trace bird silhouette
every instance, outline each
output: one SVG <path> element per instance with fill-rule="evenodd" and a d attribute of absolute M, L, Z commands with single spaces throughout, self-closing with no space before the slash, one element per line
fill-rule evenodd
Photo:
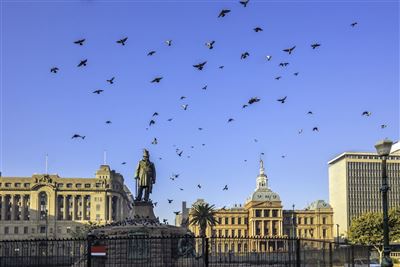
<path fill-rule="evenodd" d="M 223 191 L 229 190 L 228 189 L 228 185 L 225 185 L 224 189 L 223 187 Z"/>
<path fill-rule="evenodd" d="M 156 206 L 157 206 L 158 202 L 154 202 L 153 205 Z"/>
<path fill-rule="evenodd" d="M 151 56 L 155 54 L 157 52 L 155 51 L 151 51 L 149 52 L 148 52 L 147 56 Z"/>
<path fill-rule="evenodd" d="M 367 116 L 368 117 L 372 115 L 372 113 L 368 111 L 364 111 L 362 114 L 362 116 Z"/>
<path fill-rule="evenodd" d="M 259 32 L 263 31 L 263 29 L 259 27 L 257 27 L 253 29 L 255 32 Z"/>
<path fill-rule="evenodd" d="M 287 98 L 287 96 L 284 97 L 277 100 L 277 101 L 282 103 L 283 104 L 284 104 Z"/>
<path fill-rule="evenodd" d="M 82 46 L 84 44 L 85 40 L 86 39 L 79 39 L 81 40 L 74 41 L 74 43 L 79 45 Z"/>
<path fill-rule="evenodd" d="M 172 118 L 170 118 L 166 121 L 170 122 L 174 119 Z"/>
<path fill-rule="evenodd" d="M 247 52 L 242 53 L 240 58 L 242 59 L 246 59 L 250 54 L 246 51 Z"/>
<path fill-rule="evenodd" d="M 242 7 L 247 7 L 247 5 L 249 2 L 249 0 L 240 0 L 240 2 L 238 2 L 244 6 Z"/>
<path fill-rule="evenodd" d="M 158 77 L 154 78 L 151 82 L 152 83 L 159 83 L 161 80 L 162 79 L 164 78 L 162 77 Z"/>
<path fill-rule="evenodd" d="M 126 165 L 126 162 L 123 162 L 120 164 L 125 165 Z"/>
<path fill-rule="evenodd" d="M 202 187 L 199 183 L 197 186 L 200 190 Z"/>
<path fill-rule="evenodd" d="M 232 11 L 228 9 L 224 9 L 222 10 L 221 11 L 218 16 L 218 18 L 221 17 L 225 17 L 227 13 L 228 15 L 228 13 Z"/>
<path fill-rule="evenodd" d="M 169 204 L 171 204 L 173 201 L 173 199 L 167 199 Z"/>
<path fill-rule="evenodd" d="M 313 130 L 314 131 L 319 132 L 319 128 L 318 127 L 314 127 Z"/>
<path fill-rule="evenodd" d="M 152 142 L 151 143 L 151 144 L 156 145 L 158 144 L 158 142 L 157 138 L 154 138 Z"/>
<path fill-rule="evenodd" d="M 279 80 L 283 77 L 282 76 L 279 76 L 275 77 L 275 80 Z"/>
<path fill-rule="evenodd" d="M 82 138 L 80 139 L 84 140 L 86 136 L 82 136 L 78 134 L 74 134 L 71 138 L 71 139 Z"/>
<path fill-rule="evenodd" d="M 180 99 L 181 100 L 185 99 L 186 97 L 185 96 L 181 96 Z"/>
<path fill-rule="evenodd" d="M 293 52 L 296 47 L 297 46 L 293 46 L 293 47 L 285 49 L 283 49 L 283 51 L 288 53 L 289 55 Z"/>
<path fill-rule="evenodd" d="M 115 77 L 111 77 L 113 78 L 106 80 L 109 84 L 113 84 L 114 82 Z"/>
<path fill-rule="evenodd" d="M 206 90 L 207 89 L 207 85 L 206 84 L 203 88 L 202 86 L 202 90 Z"/>
<path fill-rule="evenodd" d="M 50 72 L 55 73 L 56 73 L 60 70 L 59 69 L 58 67 L 54 67 L 50 69 Z"/>
<path fill-rule="evenodd" d="M 315 49 L 321 46 L 321 44 L 317 43 L 313 43 L 315 44 L 311 44 L 312 49 Z"/>
<path fill-rule="evenodd" d="M 357 24 L 358 26 L 358 22 L 354 22 L 350 24 L 351 27 L 355 27 Z"/>
<path fill-rule="evenodd" d="M 218 67 L 220 68 L 218 69 L 223 69 L 225 67 L 222 65 Z"/>
<path fill-rule="evenodd" d="M 99 94 L 103 92 L 105 90 L 99 90 L 101 89 L 97 90 L 96 90 L 91 93 L 98 94 Z"/>
<path fill-rule="evenodd" d="M 196 64 L 197 65 L 193 65 L 193 67 L 197 68 L 199 70 L 203 70 L 204 67 L 207 62 L 208 61 L 204 61 L 204 62 Z"/>
<path fill-rule="evenodd" d="M 379 127 L 381 127 L 381 129 L 387 128 L 387 125 L 385 124 L 383 124 Z"/>
<path fill-rule="evenodd" d="M 179 151 L 177 148 L 176 152 L 179 157 L 181 157 L 183 153 L 183 150 Z"/>
<path fill-rule="evenodd" d="M 175 216 L 176 215 L 179 215 L 180 213 L 180 211 L 174 211 Z"/>
<path fill-rule="evenodd" d="M 149 125 L 150 126 L 155 124 L 155 121 L 154 120 L 150 120 Z"/>
<path fill-rule="evenodd" d="M 283 62 L 278 65 L 281 67 L 285 67 L 289 65 L 289 63 L 287 62 Z"/>
<path fill-rule="evenodd" d="M 213 49 L 214 48 L 213 44 L 214 46 L 215 41 L 213 40 L 209 42 L 205 42 L 207 43 L 205 44 L 209 49 Z"/>
<path fill-rule="evenodd" d="M 167 40 L 164 42 L 168 45 L 166 46 L 171 46 L 172 44 L 172 40 Z"/>
<path fill-rule="evenodd" d="M 127 40 L 129 38 L 127 37 L 124 38 L 117 41 L 115 42 L 122 45 L 123 45 L 124 47 Z"/>
<path fill-rule="evenodd" d="M 184 109 L 182 110 L 187 110 L 188 106 L 188 104 L 185 104 L 183 105 L 180 106 Z"/>
<path fill-rule="evenodd" d="M 309 115 L 313 115 L 313 112 L 312 111 L 308 111 L 307 114 Z"/>
<path fill-rule="evenodd" d="M 81 60 L 79 64 L 78 63 L 77 67 L 86 66 L 87 66 L 87 59 L 83 60 Z"/>
<path fill-rule="evenodd" d="M 298 76 L 299 72 L 295 72 L 294 75 L 297 76 Z"/>
<path fill-rule="evenodd" d="M 256 97 L 252 97 L 248 102 L 248 104 L 251 104 L 249 105 L 256 103 L 260 101 L 260 99 Z"/>
<path fill-rule="evenodd" d="M 181 190 L 179 191 L 184 191 L 184 189 L 182 188 L 178 188 Z"/>
<path fill-rule="evenodd" d="M 299 129 L 301 130 L 298 130 L 298 134 L 301 134 L 303 131 L 303 129 Z"/>
<path fill-rule="evenodd" d="M 154 112 L 152 116 L 155 117 L 153 116 L 158 116 L 160 114 L 158 112 Z"/>
<path fill-rule="evenodd" d="M 268 55 L 266 57 L 267 61 L 270 61 L 272 58 L 272 56 Z"/>
<path fill-rule="evenodd" d="M 108 120 L 104 123 L 109 124 L 113 123 L 109 120 Z"/>
<path fill-rule="evenodd" d="M 249 107 L 247 106 L 249 105 L 245 104 L 241 106 L 243 107 L 241 108 L 244 108 Z"/>
<path fill-rule="evenodd" d="M 233 118 L 229 118 L 228 121 L 229 124 L 231 122 L 235 120 Z"/>

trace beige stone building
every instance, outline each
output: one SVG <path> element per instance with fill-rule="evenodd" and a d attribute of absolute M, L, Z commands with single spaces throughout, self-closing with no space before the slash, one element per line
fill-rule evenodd
<path fill-rule="evenodd" d="M 237 204 L 230 208 L 223 207 L 216 210 L 216 217 L 218 222 L 216 226 L 207 228 L 206 237 L 248 237 L 252 238 L 263 237 L 278 237 L 291 236 L 286 231 L 284 222 L 285 212 L 282 208 L 282 203 L 279 195 L 271 190 L 268 185 L 268 178 L 265 173 L 263 161 L 260 161 L 260 171 L 256 181 L 256 189 L 246 201 L 244 205 Z M 327 203 L 319 201 L 310 205 L 311 210 L 295 211 L 297 217 L 299 221 L 296 230 L 299 234 L 311 233 L 311 229 L 315 230 L 314 238 L 328 239 L 332 239 L 333 232 L 332 227 L 333 210 L 330 206 L 322 207 Z M 249 242 L 234 242 L 223 244 L 220 250 L 221 252 L 234 251 L 239 252 L 249 250 L 265 251 L 279 249 L 279 243 L 274 242 L 256 240 Z M 189 225 L 193 208 L 186 208 L 186 202 L 183 202 L 181 214 L 176 216 L 175 221 L 175 225 L 185 225 L 198 237 L 200 228 L 196 225 Z M 199 198 L 193 205 L 194 206 L 205 201 Z M 305 218 L 314 218 L 310 221 L 306 221 Z M 287 216 L 291 216 L 290 210 Z"/>
<path fill-rule="evenodd" d="M 381 160 L 376 153 L 354 152 L 345 152 L 328 162 L 329 166 L 329 201 L 334 211 L 334 220 L 335 224 L 339 224 L 339 231 L 341 236 L 346 236 L 352 220 L 367 212 L 382 212 L 382 202 L 380 189 L 382 180 L 381 173 Z M 400 207 L 400 144 L 398 143 L 392 147 L 392 151 L 387 161 L 388 183 L 391 189 L 388 193 L 388 202 L 389 208 Z"/>
<path fill-rule="evenodd" d="M 53 238 L 71 237 L 71 232 L 78 232 L 85 224 L 92 222 L 103 224 L 125 218 L 129 215 L 132 205 L 132 196 L 129 190 L 124 184 L 124 179 L 122 175 L 110 169 L 109 165 L 101 165 L 94 178 L 62 178 L 55 174 L 35 174 L 30 177 L 0 177 L 0 239 Z"/>
<path fill-rule="evenodd" d="M 284 222 L 284 234 L 289 237 L 294 237 L 314 239 L 320 239 L 332 241 L 335 239 L 336 235 L 333 219 L 333 215 L 334 213 L 332 208 L 329 204 L 322 200 L 317 200 L 309 205 L 307 208 L 300 210 L 283 210 Z"/>

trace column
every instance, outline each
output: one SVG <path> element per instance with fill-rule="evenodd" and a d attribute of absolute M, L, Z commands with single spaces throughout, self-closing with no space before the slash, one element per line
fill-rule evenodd
<path fill-rule="evenodd" d="M 273 223 L 272 222 L 274 221 L 270 220 L 269 221 L 269 236 L 272 236 L 273 234 Z"/>
<path fill-rule="evenodd" d="M 67 205 L 67 197 L 68 197 L 67 195 L 63 195 L 63 220 L 68 220 Z"/>
<path fill-rule="evenodd" d="M 72 220 L 75 221 L 76 219 L 76 195 L 72 195 L 74 196 L 71 196 L 72 202 Z"/>
<path fill-rule="evenodd" d="M 112 221 L 112 195 L 109 195 L 108 198 L 108 215 L 109 221 Z"/>
<path fill-rule="evenodd" d="M 16 207 L 15 199 L 15 195 L 11 195 L 10 197 L 11 211 L 11 220 L 15 220 L 15 215 L 16 215 L 15 211 Z"/>
<path fill-rule="evenodd" d="M 261 223 L 261 234 L 264 238 L 265 234 L 265 220 L 262 220 Z"/>
<path fill-rule="evenodd" d="M 117 222 L 119 220 L 121 220 L 120 211 L 120 206 L 121 208 L 120 202 L 120 198 L 118 197 L 116 197 L 116 218 Z"/>
<path fill-rule="evenodd" d="M 21 198 L 22 205 L 21 210 L 21 220 L 23 220 L 24 222 L 26 215 L 26 195 L 21 195 L 22 200 Z"/>
<path fill-rule="evenodd" d="M 2 195 L 2 204 L 1 217 L 4 222 L 6 215 L 6 204 L 7 206 L 6 199 L 6 195 Z"/>

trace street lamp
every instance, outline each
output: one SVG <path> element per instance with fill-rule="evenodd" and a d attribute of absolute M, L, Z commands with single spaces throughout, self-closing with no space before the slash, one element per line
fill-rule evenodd
<path fill-rule="evenodd" d="M 337 228 L 337 242 L 339 245 L 340 241 L 339 227 L 339 224 L 336 224 Z"/>
<path fill-rule="evenodd" d="M 390 153 L 393 142 L 387 139 L 378 142 L 375 146 L 377 153 L 382 160 L 382 184 L 381 189 L 382 195 L 383 217 L 383 238 L 384 238 L 383 242 L 384 247 L 383 256 L 381 264 L 382 267 L 392 267 L 393 263 L 390 256 L 391 249 L 389 243 L 389 236 L 388 213 L 388 202 L 387 193 L 390 188 L 387 183 L 387 167 L 386 162 L 387 158 Z"/>
<path fill-rule="evenodd" d="M 295 206 L 293 203 L 292 208 L 292 237 L 295 238 L 296 238 L 295 223 Z"/>

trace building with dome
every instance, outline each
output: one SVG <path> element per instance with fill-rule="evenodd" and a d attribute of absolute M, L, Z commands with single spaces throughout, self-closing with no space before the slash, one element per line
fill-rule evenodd
<path fill-rule="evenodd" d="M 260 168 L 259 173 L 256 179 L 256 188 L 247 199 L 244 204 L 236 204 L 232 207 L 224 207 L 216 209 L 216 216 L 218 223 L 216 226 L 207 228 L 206 237 L 276 237 L 293 236 L 294 231 L 298 237 L 305 237 L 323 239 L 333 239 L 333 210 L 327 203 L 321 200 L 316 201 L 303 210 L 283 210 L 282 203 L 279 194 L 271 190 L 268 184 L 268 178 L 265 172 L 263 160 L 260 160 Z M 200 234 L 198 225 L 189 225 L 192 209 L 187 207 L 186 202 L 182 202 L 182 212 L 176 216 L 175 223 L 178 226 L 187 226 L 196 236 Z M 274 249 L 274 244 L 267 244 L 260 243 L 257 250 L 264 251 Z M 205 201 L 204 199 L 199 199 L 191 206 L 193 207 Z M 234 251 L 240 251 L 239 247 L 234 247 Z M 232 250 L 232 247 L 225 251 L 222 247 L 222 252 Z M 244 251 L 244 247 L 240 248 Z"/>

